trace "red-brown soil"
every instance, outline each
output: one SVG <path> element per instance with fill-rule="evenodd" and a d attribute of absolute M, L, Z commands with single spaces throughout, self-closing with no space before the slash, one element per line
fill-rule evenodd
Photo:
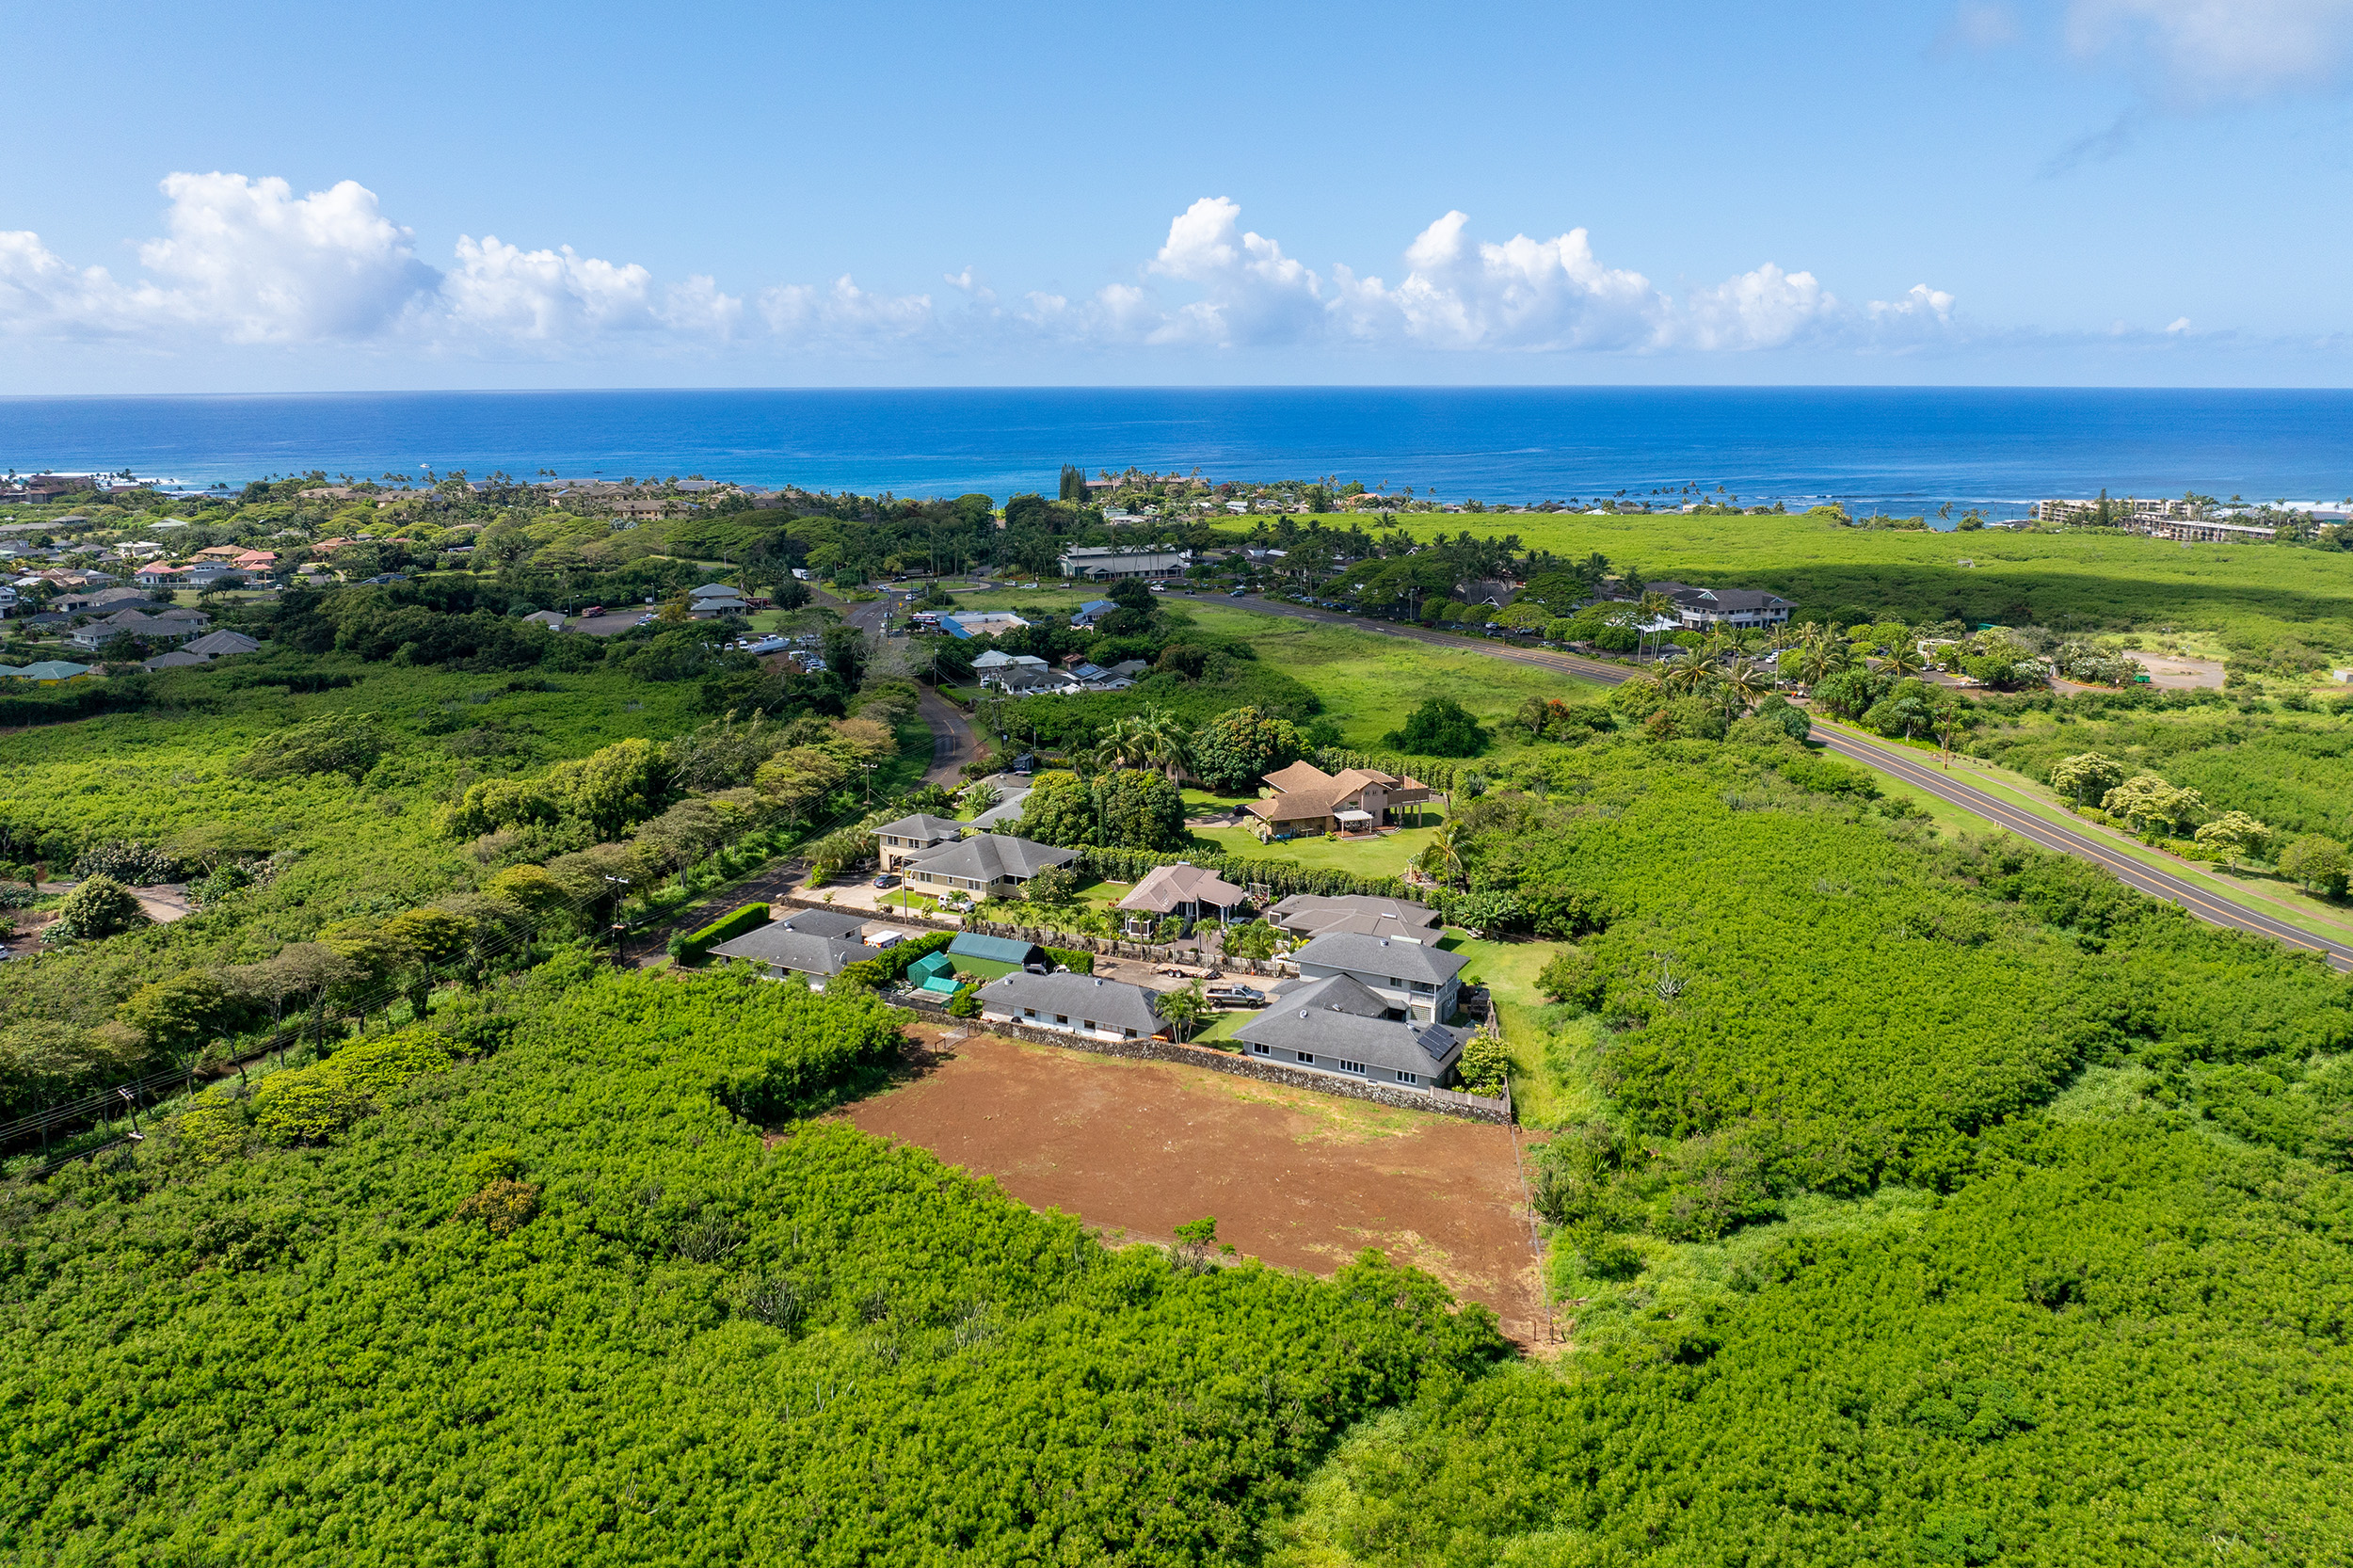
<path fill-rule="evenodd" d="M 934 1049 L 921 1075 L 843 1112 L 860 1129 L 914 1143 L 975 1174 L 993 1176 L 1009 1194 L 1036 1208 L 1058 1208 L 1119 1239 L 1167 1242 L 1178 1224 L 1214 1214 L 1220 1240 L 1272 1264 L 1329 1274 L 1369 1246 L 1435 1273 L 1461 1297 L 1492 1306 L 1513 1339 L 1533 1340 L 1539 1305 L 1537 1262 L 1510 1128 L 1436 1114 L 1404 1111 L 1168 1064 L 1128 1061 L 977 1034 L 942 1046 L 938 1029 L 910 1030 Z"/>

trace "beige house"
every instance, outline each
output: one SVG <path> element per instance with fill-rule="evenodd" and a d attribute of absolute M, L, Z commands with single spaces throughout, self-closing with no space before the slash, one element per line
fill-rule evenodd
<path fill-rule="evenodd" d="M 1417 780 L 1370 769 L 1352 768 L 1333 776 L 1303 760 L 1263 778 L 1273 793 L 1243 808 L 1255 818 L 1254 830 L 1262 840 L 1337 832 L 1369 830 L 1388 823 L 1394 810 L 1429 801 L 1432 792 Z"/>

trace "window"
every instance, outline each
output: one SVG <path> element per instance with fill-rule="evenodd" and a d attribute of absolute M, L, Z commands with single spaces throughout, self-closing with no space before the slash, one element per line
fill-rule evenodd
<path fill-rule="evenodd" d="M 1066 1026 L 1069 1021 L 1068 1016 L 1064 1015 L 1055 1015 L 1055 1021 L 1059 1024 Z"/>
<path fill-rule="evenodd" d="M 1092 1031 L 1097 1028 L 1096 1020 L 1082 1020 L 1082 1027 L 1087 1030 Z"/>
<path fill-rule="evenodd" d="M 1411 1085 L 1418 1085 L 1419 1080 L 1416 1074 L 1404 1071 L 1399 1071 L 1395 1075 L 1399 1082 Z"/>
<path fill-rule="evenodd" d="M 1023 1011 L 1023 1016 L 1028 1018 L 1033 1019 L 1038 1016 L 1034 1009 L 1025 1009 Z"/>
<path fill-rule="evenodd" d="M 1316 1061 L 1312 1054 L 1302 1051 L 1295 1051 L 1294 1055 L 1297 1062 L 1303 1064 L 1311 1064 Z"/>
<path fill-rule="evenodd" d="M 1133 1039 L 1137 1037 L 1137 1032 L 1133 1028 L 1123 1030 L 1124 1037 L 1129 1039 Z"/>
<path fill-rule="evenodd" d="M 1271 1050 L 1266 1045 L 1253 1043 L 1252 1048 L 1253 1053 L 1261 1056 L 1271 1056 Z"/>
<path fill-rule="evenodd" d="M 1364 1064 L 1341 1060 L 1337 1064 L 1341 1071 L 1360 1074 L 1365 1074 L 1367 1069 Z"/>

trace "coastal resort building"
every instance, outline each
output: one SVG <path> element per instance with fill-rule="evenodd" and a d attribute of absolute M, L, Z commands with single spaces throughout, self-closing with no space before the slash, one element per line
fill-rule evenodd
<path fill-rule="evenodd" d="M 1058 562 L 1063 577 L 1092 583 L 1127 579 L 1165 580 L 1180 578 L 1193 561 L 1191 550 L 1159 550 L 1143 547 L 1074 547 L 1064 550 Z"/>

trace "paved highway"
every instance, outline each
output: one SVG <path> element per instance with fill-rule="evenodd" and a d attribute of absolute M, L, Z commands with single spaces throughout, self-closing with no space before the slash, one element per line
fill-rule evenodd
<path fill-rule="evenodd" d="M 2048 821 L 1916 760 L 1909 751 L 1881 744 L 1840 725 L 1817 717 L 1815 734 L 1826 749 L 1889 775 L 2042 847 L 2094 861 L 2139 890 L 2178 904 L 2206 921 L 2323 954 L 2333 968 L 2353 973 L 2353 946 L 2313 935 L 2245 904 L 2135 859 L 2095 835 Z M 1236 607 L 1288 618 L 1323 622 L 1558 670 L 1597 683 L 1615 686 L 1638 673 L 1623 665 L 1540 648 L 1521 648 L 1249 597 L 1224 601 Z"/>

